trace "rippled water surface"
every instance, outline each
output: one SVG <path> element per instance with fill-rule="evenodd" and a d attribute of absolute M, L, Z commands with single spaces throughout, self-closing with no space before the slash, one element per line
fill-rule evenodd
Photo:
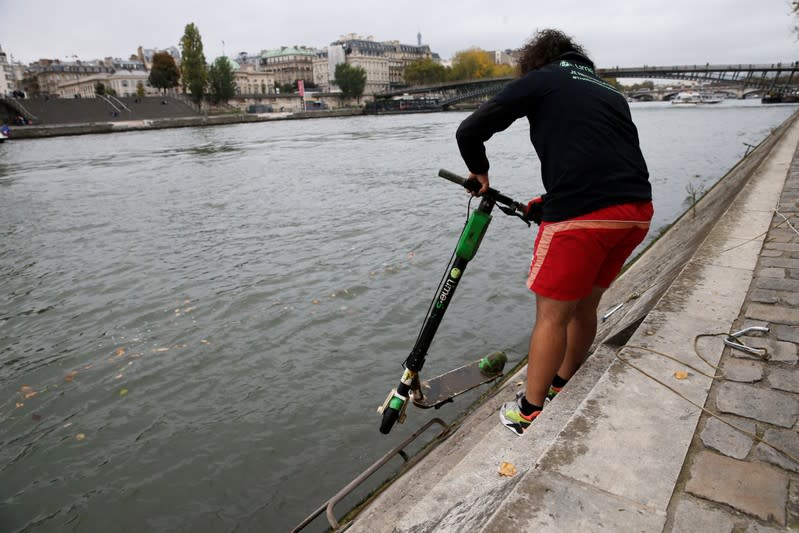
<path fill-rule="evenodd" d="M 467 214 L 467 195 L 435 175 L 441 167 L 464 174 L 453 136 L 464 112 L 397 116 L 321 119 L 6 142 L 0 150 L 0 531 L 287 531 L 351 479 L 433 415 L 452 420 L 467 403 L 461 400 L 434 413 L 412 409 L 407 423 L 383 437 L 375 410 L 395 384 Z M 756 102 L 728 102 L 704 108 L 681 109 L 661 103 L 632 105 L 655 191 L 656 232 L 685 209 L 686 187 L 708 188 L 741 158 L 748 144 L 756 144 L 795 110 L 795 106 L 762 106 Z M 498 348 L 523 354 L 533 317 L 533 299 L 524 286 L 533 234 L 524 224 L 497 213 L 431 348 L 425 374 L 435 375 Z M 489 141 L 493 186 L 520 201 L 542 192 L 537 162 L 521 121 Z"/>

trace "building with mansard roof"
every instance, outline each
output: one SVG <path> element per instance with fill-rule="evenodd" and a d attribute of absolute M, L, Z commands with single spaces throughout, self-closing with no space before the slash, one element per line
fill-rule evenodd
<path fill-rule="evenodd" d="M 260 70 L 273 78 L 274 84 L 279 85 L 293 84 L 298 80 L 313 82 L 313 61 L 317 54 L 315 49 L 302 46 L 284 47 L 277 49 L 262 51 L 260 57 Z"/>
<path fill-rule="evenodd" d="M 40 59 L 39 61 L 29 64 L 26 82 L 26 92 L 32 93 L 33 96 L 42 95 L 51 95 L 56 96 L 60 94 L 59 87 L 63 84 L 77 81 L 100 74 L 111 74 L 114 70 L 113 65 L 106 65 L 100 60 L 87 61 L 63 62 L 57 59 Z"/>
<path fill-rule="evenodd" d="M 248 61 L 246 53 L 240 53 L 236 60 L 226 57 L 227 61 L 230 63 L 236 88 L 236 95 L 241 96 L 255 96 L 271 94 L 275 94 L 275 80 L 271 73 L 262 70 L 257 62 Z"/>
<path fill-rule="evenodd" d="M 367 76 L 364 95 L 372 95 L 405 85 L 404 74 L 405 66 L 420 59 L 438 59 L 437 54 L 432 53 L 429 46 L 421 44 L 421 35 L 416 45 L 403 44 L 398 41 L 375 41 L 372 36 L 361 37 L 351 33 L 328 45 L 327 49 L 317 54 L 313 64 L 314 68 L 313 79 L 322 91 L 336 91 L 334 80 L 335 76 L 335 67 L 339 64 L 344 63 L 363 68 Z"/>
<path fill-rule="evenodd" d="M 140 83 L 147 94 L 157 94 L 157 89 L 151 88 L 148 80 L 149 74 L 143 62 L 136 59 L 107 58 L 101 60 L 65 62 L 55 59 L 42 59 L 28 66 L 26 91 L 34 95 L 47 95 L 70 98 L 77 97 L 94 97 L 94 87 L 98 82 L 113 90 L 120 96 L 135 96 Z"/>

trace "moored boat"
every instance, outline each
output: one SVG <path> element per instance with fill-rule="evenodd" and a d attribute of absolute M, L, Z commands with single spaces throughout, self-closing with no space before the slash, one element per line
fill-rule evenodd
<path fill-rule="evenodd" d="M 702 93 L 695 91 L 684 91 L 677 94 L 671 101 L 672 104 L 692 105 L 707 104 L 713 104 L 720 103 L 723 99 L 723 98 L 707 93 Z"/>

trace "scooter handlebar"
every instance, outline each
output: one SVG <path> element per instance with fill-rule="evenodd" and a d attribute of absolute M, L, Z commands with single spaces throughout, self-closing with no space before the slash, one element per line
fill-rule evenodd
<path fill-rule="evenodd" d="M 458 175 L 445 169 L 440 169 L 438 175 L 441 177 L 461 186 L 471 191 L 477 191 L 480 187 L 480 183 L 475 180 L 469 180 Z"/>
<path fill-rule="evenodd" d="M 502 194 L 497 190 L 490 188 L 484 195 L 489 197 L 498 203 L 506 206 L 511 209 L 513 213 L 507 213 L 517 215 L 524 219 L 526 205 L 518 202 Z M 481 185 L 477 180 L 470 180 L 462 177 L 452 172 L 445 169 L 440 169 L 438 174 L 439 176 L 463 187 L 470 191 L 474 192 L 480 189 Z"/>

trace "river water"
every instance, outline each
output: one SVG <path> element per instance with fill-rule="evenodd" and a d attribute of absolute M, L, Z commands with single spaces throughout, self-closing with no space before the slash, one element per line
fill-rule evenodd
<path fill-rule="evenodd" d="M 448 113 L 320 119 L 6 142 L 0 150 L 0 531 L 287 531 L 370 464 L 434 415 L 451 421 L 469 404 L 466 398 L 435 412 L 410 409 L 407 423 L 381 436 L 376 408 L 394 385 L 466 218 L 468 194 L 436 176 L 439 167 L 463 173 L 453 134 L 466 113 Z M 757 143 L 796 110 L 796 106 L 762 106 L 757 102 L 729 101 L 706 108 L 683 108 L 657 103 L 631 105 L 654 185 L 656 216 L 651 238 L 686 209 L 687 188 L 707 189 Z M 533 320 L 533 298 L 524 287 L 534 230 L 496 212 L 480 251 L 468 269 L 430 351 L 424 375 L 433 376 L 497 349 L 508 349 L 519 361 Z M 489 141 L 493 187 L 524 202 L 542 190 L 535 156 L 522 121 Z M 337 507 L 339 517 L 364 491 Z"/>

